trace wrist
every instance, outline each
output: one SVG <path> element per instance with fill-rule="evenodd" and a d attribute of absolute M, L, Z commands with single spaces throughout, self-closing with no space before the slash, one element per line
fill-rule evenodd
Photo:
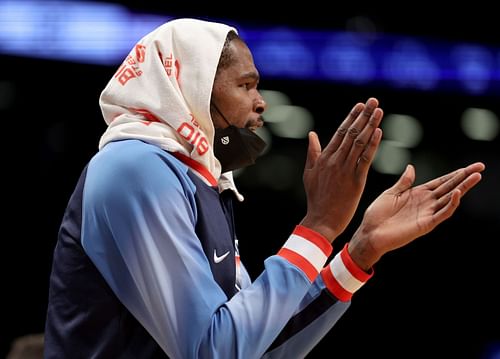
<path fill-rule="evenodd" d="M 328 242 L 333 243 L 334 239 L 338 236 L 337 235 L 336 231 L 327 226 L 315 223 L 314 221 L 310 220 L 306 217 L 300 222 L 300 226 L 306 227 L 307 228 L 315 232 L 316 232 L 325 238 Z"/>
<path fill-rule="evenodd" d="M 356 232 L 355 234 L 349 243 L 348 252 L 353 261 L 362 269 L 367 272 L 371 270 L 375 263 L 381 258 L 371 244 L 371 242 L 368 237 Z"/>
<path fill-rule="evenodd" d="M 323 281 L 330 292 L 341 301 L 349 301 L 355 292 L 361 288 L 374 274 L 374 270 L 372 269 L 366 271 L 359 267 L 352 259 L 348 251 L 349 244 L 346 244 L 342 250 L 336 255 L 327 267 L 323 268 L 321 274 Z"/>

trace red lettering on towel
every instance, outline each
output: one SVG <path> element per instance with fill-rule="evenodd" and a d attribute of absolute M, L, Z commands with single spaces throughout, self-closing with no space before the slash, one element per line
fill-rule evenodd
<path fill-rule="evenodd" d="M 199 126 L 193 115 L 191 115 L 191 123 L 187 122 L 182 122 L 177 131 L 178 133 L 191 144 L 195 147 L 199 155 L 203 155 L 208 151 L 209 147 L 208 142 L 202 131 L 200 131 Z"/>
<path fill-rule="evenodd" d="M 114 76 L 123 87 L 127 82 L 132 79 L 141 76 L 143 72 L 140 68 L 139 64 L 144 62 L 145 56 L 146 46 L 139 44 L 135 46 L 135 59 L 130 53 L 116 72 Z"/>

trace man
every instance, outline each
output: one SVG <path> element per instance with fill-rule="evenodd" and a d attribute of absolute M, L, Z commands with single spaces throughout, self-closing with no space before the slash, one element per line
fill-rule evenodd
<path fill-rule="evenodd" d="M 398 182 L 373 202 L 353 238 L 330 262 L 332 243 L 352 219 L 365 185 L 367 174 L 382 135 L 379 125 L 383 114 L 375 97 L 355 106 L 323 150 L 315 133 L 310 134 L 304 179 L 308 211 L 278 253 L 266 259 L 263 273 L 252 283 L 238 255 L 232 208 L 232 198 L 242 200 L 231 176 L 231 170 L 252 164 L 264 145 L 252 131 L 263 125 L 262 115 L 267 105 L 258 91 L 259 76 L 250 51 L 234 29 L 226 25 L 191 19 L 178 19 L 165 24 L 144 37 L 133 49 L 103 91 L 100 100 L 103 115 L 109 126 L 101 139 L 98 152 L 83 171 L 64 215 L 54 256 L 45 337 L 46 358 L 158 358 L 245 358 L 303 358 L 347 310 L 352 295 L 373 275 L 372 267 L 384 253 L 402 246 L 429 231 L 454 213 L 462 196 L 479 182 L 484 165 L 476 163 L 412 189 L 415 173 L 410 165 Z"/>

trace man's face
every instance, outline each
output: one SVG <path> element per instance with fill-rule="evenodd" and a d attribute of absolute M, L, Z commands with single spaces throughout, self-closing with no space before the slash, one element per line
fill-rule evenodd
<path fill-rule="evenodd" d="M 228 67 L 221 69 L 215 78 L 212 95 L 212 101 L 230 124 L 240 128 L 247 128 L 254 130 L 263 125 L 263 120 L 261 116 L 267 106 L 257 89 L 259 81 L 259 74 L 254 64 L 252 55 L 245 43 L 238 39 L 234 39 L 229 45 L 233 55 L 233 60 Z M 221 114 L 212 107 L 211 112 L 213 122 L 215 128 L 226 128 L 229 124 L 222 118 Z"/>

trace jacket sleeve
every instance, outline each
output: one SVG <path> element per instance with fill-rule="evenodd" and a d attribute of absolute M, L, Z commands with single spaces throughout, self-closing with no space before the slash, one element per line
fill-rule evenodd
<path fill-rule="evenodd" d="M 295 313 L 331 254 L 331 245 L 322 237 L 300 227 L 292 234 L 278 254 L 270 257 L 265 261 L 265 269 L 255 281 L 228 300 L 212 275 L 209 264 L 195 231 L 197 216 L 193 185 L 186 174 L 186 167 L 160 153 L 147 154 L 133 160 L 127 157 L 139 155 L 135 152 L 121 153 L 118 159 L 102 161 L 99 155 L 89 166 L 84 193 L 82 242 L 84 249 L 122 303 L 131 312 L 171 358 L 261 358 Z"/>
<path fill-rule="evenodd" d="M 313 348 L 331 329 L 349 307 L 352 295 L 373 276 L 374 272 L 367 273 L 357 266 L 348 254 L 348 244 L 347 244 L 321 272 L 300 304 L 297 312 L 290 320 L 269 349 L 264 358 L 288 358 L 292 357 L 301 358 L 306 356 Z"/>

